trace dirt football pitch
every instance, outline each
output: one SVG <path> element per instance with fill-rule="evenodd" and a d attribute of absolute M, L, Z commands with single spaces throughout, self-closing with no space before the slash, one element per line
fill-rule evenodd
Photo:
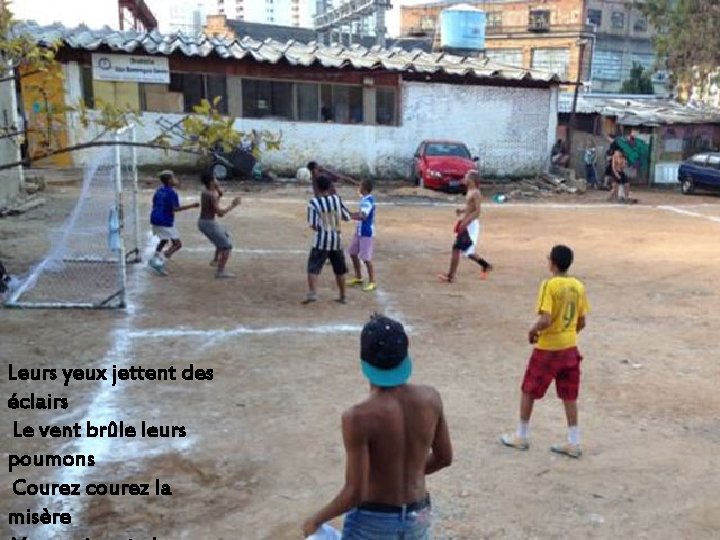
<path fill-rule="evenodd" d="M 359 368 L 359 330 L 375 310 L 399 318 L 409 330 L 414 368 L 413 382 L 434 385 L 442 394 L 455 451 L 453 466 L 428 478 L 435 516 L 433 539 L 720 539 L 720 198 L 711 196 L 684 197 L 670 192 L 638 192 L 640 205 L 605 205 L 602 192 L 528 203 L 484 206 L 480 253 L 496 266 L 488 281 L 480 281 L 478 265 L 462 260 L 456 284 L 439 283 L 437 274 L 447 270 L 457 198 L 402 198 L 379 188 L 376 254 L 378 289 L 373 294 L 350 288 L 346 305 L 337 304 L 330 265 L 322 272 L 319 302 L 304 307 L 306 260 L 311 234 L 305 222 L 308 188 L 289 187 L 241 192 L 239 185 L 229 185 L 227 195 L 242 194 L 243 204 L 224 219 L 236 247 L 228 267 L 236 279 L 214 280 L 209 244 L 196 229 L 194 210 L 177 215 L 185 248 L 168 264 L 169 277 L 156 276 L 143 264 L 129 268 L 129 307 L 124 311 L 0 309 L 2 366 L 44 368 L 169 367 L 213 370 L 213 381 L 124 382 L 116 386 L 94 382 L 13 382 L 1 377 L 3 401 L 18 391 L 69 397 L 70 407 L 64 411 L 4 411 L 0 428 L 3 454 L 94 454 L 95 467 L 3 467 L 0 496 L 3 514 L 43 508 L 72 512 L 72 527 L 9 528 L 4 517 L 0 530 L 5 538 L 24 534 L 33 539 L 300 539 L 302 521 L 336 494 L 345 474 L 339 414 L 369 392 Z M 548 449 L 566 436 L 562 407 L 552 390 L 534 407 L 532 449 L 522 453 L 502 447 L 497 438 L 516 425 L 522 375 L 530 350 L 527 340 L 539 283 L 548 275 L 546 256 L 555 243 L 567 243 L 576 253 L 572 273 L 586 283 L 591 311 L 579 344 L 584 357 L 579 407 L 585 455 L 577 461 L 549 453 Z M 61 224 L 78 195 L 75 186 L 49 186 L 48 205 L 19 217 L 0 220 L 0 258 L 12 273 L 22 274 L 45 254 L 48 230 Z M 122 420 L 132 425 L 185 426 L 186 438 L 12 438 L 13 425 L 70 424 L 89 420 L 96 426 Z M 32 497 L 12 495 L 12 483 L 20 477 L 30 482 L 165 483 L 171 485 L 173 496 Z M 182 203 L 197 200 L 198 187 L 188 179 L 181 191 Z M 142 216 L 147 216 L 152 192 L 150 183 L 142 193 Z M 340 191 L 353 209 L 358 199 L 352 187 Z"/>

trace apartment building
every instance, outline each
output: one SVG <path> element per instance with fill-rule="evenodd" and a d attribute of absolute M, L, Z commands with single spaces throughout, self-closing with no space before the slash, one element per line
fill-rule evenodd
<path fill-rule="evenodd" d="M 665 73 L 656 69 L 656 59 L 652 42 L 652 29 L 645 18 L 625 0 L 468 0 L 469 4 L 486 12 L 486 55 L 494 61 L 520 67 L 552 70 L 571 82 L 580 78 L 591 92 L 620 92 L 623 82 L 628 79 L 634 62 L 652 71 L 657 93 L 665 93 Z M 437 49 L 440 44 L 439 14 L 442 10 L 459 2 L 451 0 L 444 0 L 418 5 L 401 7 L 401 35 L 418 37 L 423 36 Z"/>
<path fill-rule="evenodd" d="M 593 26 L 595 38 L 592 72 L 592 92 L 620 92 L 623 81 L 627 80 L 634 64 L 639 64 L 651 72 L 656 94 L 666 94 L 667 73 L 657 65 L 657 59 L 652 41 L 654 31 L 644 16 L 624 0 L 587 0 L 587 22 Z"/>
<path fill-rule="evenodd" d="M 229 19 L 268 24 L 275 24 L 284 26 L 307 27 L 312 27 L 312 16 L 315 7 L 314 0 L 217 0 L 216 13 L 225 16 Z"/>

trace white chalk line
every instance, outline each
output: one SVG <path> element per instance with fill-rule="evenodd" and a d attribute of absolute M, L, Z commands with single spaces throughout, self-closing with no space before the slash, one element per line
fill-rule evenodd
<path fill-rule="evenodd" d="M 257 249 L 233 248 L 232 253 L 235 254 L 263 255 L 273 255 L 300 254 L 307 255 L 309 250 L 291 249 Z M 183 246 L 179 254 L 185 252 L 189 253 L 202 252 L 207 252 L 211 253 L 215 251 L 215 247 L 207 245 L 209 246 L 203 246 L 189 247 Z"/>
<path fill-rule="evenodd" d="M 136 339 L 190 338 L 198 338 L 215 339 L 229 338 L 241 336 L 289 334 L 324 334 L 358 332 L 362 331 L 362 325 L 348 323 L 346 324 L 312 325 L 295 325 L 260 327 L 250 327 L 242 326 L 226 329 L 200 329 L 183 327 L 177 328 L 158 328 L 128 331 L 128 337 Z"/>
<path fill-rule="evenodd" d="M 624 210 L 639 209 L 663 209 L 664 205 L 641 204 L 595 203 L 590 202 L 584 203 L 576 203 L 512 202 L 499 204 L 486 201 L 483 205 L 483 210 L 498 210 L 518 208 L 564 210 L 579 210 L 612 209 Z M 443 201 L 377 201 L 376 206 L 401 207 L 457 207 L 465 202 L 459 198 L 457 202 Z M 270 204 L 274 203 L 300 205 L 307 204 L 308 199 L 292 198 L 247 198 L 247 203 L 255 203 Z M 682 208 L 695 208 L 720 207 L 720 204 L 703 203 L 699 204 L 682 205 Z"/>
<path fill-rule="evenodd" d="M 139 458 L 145 458 L 172 450 L 183 451 L 193 444 L 192 438 L 176 439 L 162 439 L 162 448 L 144 439 L 110 439 L 106 437 L 89 438 L 85 436 L 78 439 L 72 439 L 61 447 L 60 452 L 94 456 L 97 465 L 102 466 L 110 461 L 120 461 L 128 464 Z M 102 381 L 99 388 L 87 406 L 78 411 L 66 412 L 52 419 L 52 424 L 66 423 L 69 418 L 74 418 L 84 426 L 85 421 L 90 421 L 93 426 L 107 425 L 111 421 L 127 420 L 122 411 L 122 386 L 112 387 L 111 381 Z M 131 352 L 132 341 L 131 330 L 138 306 L 132 301 L 132 297 L 142 298 L 148 283 L 144 272 L 136 270 L 132 275 L 133 288 L 128 287 L 128 304 L 127 313 L 119 327 L 114 330 L 112 338 L 112 345 L 101 362 L 101 367 L 111 372 L 113 364 L 120 365 L 126 362 Z M 90 475 L 92 469 L 85 467 L 62 467 L 56 476 L 58 482 L 67 484 L 80 483 L 84 487 L 86 478 Z M 86 497 L 57 497 L 50 497 L 50 501 L 56 501 L 63 511 L 71 513 L 77 520 L 77 515 L 82 513 L 85 503 Z M 33 537 L 43 537 L 37 534 L 46 533 L 45 539 L 67 538 L 68 531 L 61 525 L 52 525 L 42 531 L 36 530 L 32 531 Z M 145 252 L 145 256 L 152 255 L 152 235 L 148 233 Z"/>
<path fill-rule="evenodd" d="M 720 217 L 715 216 L 711 216 L 697 212 L 685 209 L 686 208 L 667 205 L 665 206 L 657 206 L 658 211 L 659 210 L 667 211 L 671 212 L 692 217 L 704 219 L 718 223 L 720 223 Z"/>
<path fill-rule="evenodd" d="M 482 207 L 487 209 L 518 208 L 576 209 L 618 208 L 619 209 L 626 209 L 631 206 L 638 207 L 651 207 L 648 205 L 624 205 L 613 203 L 603 203 L 597 204 L 589 203 L 581 204 L 559 203 L 505 203 L 499 204 L 486 202 Z M 445 201 L 404 201 L 400 200 L 396 201 L 377 201 L 376 206 L 399 207 L 457 207 L 464 204 L 464 199 L 459 198 L 457 202 Z M 283 199 L 261 198 L 249 198 L 245 200 L 249 203 L 272 204 L 274 203 L 300 205 L 306 205 L 309 199 L 281 198 Z"/>

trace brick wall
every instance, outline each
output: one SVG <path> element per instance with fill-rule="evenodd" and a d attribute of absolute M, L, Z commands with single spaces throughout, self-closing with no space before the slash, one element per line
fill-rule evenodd
<path fill-rule="evenodd" d="M 227 19 L 225 15 L 208 15 L 206 24 L 203 30 L 208 36 L 215 37 L 222 37 L 235 38 L 234 32 L 227 24 Z"/>
<path fill-rule="evenodd" d="M 469 2 L 488 13 L 488 24 L 486 30 L 486 49 L 491 52 L 499 49 L 521 51 L 522 67 L 532 68 L 533 49 L 562 49 L 568 51 L 569 61 L 566 71 L 559 74 L 571 81 L 576 80 L 579 67 L 580 53 L 578 42 L 586 29 L 582 0 L 548 0 L 541 3 L 531 3 L 524 1 L 495 3 Z M 433 18 L 436 22 L 436 26 L 439 30 L 438 16 L 446 6 L 427 7 L 421 6 L 401 6 L 401 34 L 405 35 L 422 27 L 424 19 Z M 534 9 L 550 11 L 550 29 L 546 32 L 528 32 L 530 7 Z M 493 13 L 501 13 L 499 20 L 492 17 Z M 502 26 L 492 26 L 493 19 Z M 439 47 L 439 31 L 435 37 Z M 588 62 L 587 57 L 584 62 L 586 69 Z"/>

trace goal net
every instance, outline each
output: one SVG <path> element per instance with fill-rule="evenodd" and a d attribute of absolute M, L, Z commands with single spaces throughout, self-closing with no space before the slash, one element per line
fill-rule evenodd
<path fill-rule="evenodd" d="M 119 143 L 134 142 L 134 128 L 130 126 L 115 133 L 112 140 L 120 144 L 101 147 L 95 150 L 84 169 L 82 187 L 76 204 L 63 226 L 50 234 L 50 248 L 44 259 L 32 268 L 10 295 L 7 304 L 11 306 L 53 308 L 124 308 L 127 281 L 126 268 L 128 262 L 139 262 L 141 253 L 138 208 L 137 158 L 135 148 Z"/>

